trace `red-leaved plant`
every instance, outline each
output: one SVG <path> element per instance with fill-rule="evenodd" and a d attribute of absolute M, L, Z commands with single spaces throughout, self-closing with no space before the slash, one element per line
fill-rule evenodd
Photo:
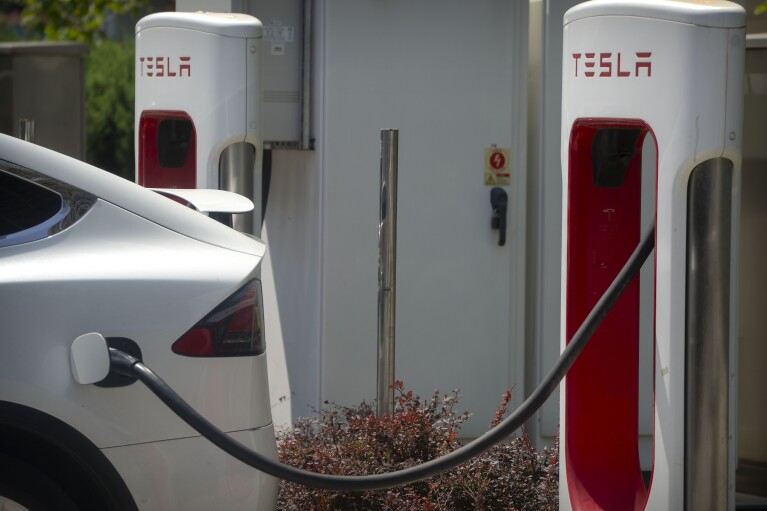
<path fill-rule="evenodd" d="M 458 400 L 458 391 L 444 396 L 437 391 L 427 401 L 405 390 L 402 381 L 394 384 L 396 409 L 392 415 L 377 417 L 371 405 L 364 403 L 356 407 L 344 407 L 329 403 L 313 417 L 298 420 L 292 430 L 279 434 L 278 447 L 281 461 L 300 468 L 328 474 L 361 475 L 387 472 L 416 465 L 452 451 L 461 445 L 457 438 L 461 425 L 469 419 L 469 413 L 457 414 L 454 409 Z M 284 511 L 401 511 L 556 510 L 558 506 L 558 445 L 537 452 L 524 433 L 490 449 L 482 455 L 441 475 L 422 481 L 392 489 L 357 493 L 314 489 L 291 483 L 281 482 L 278 509 Z M 507 390 L 491 424 L 493 428 L 502 420 L 512 396 L 511 390 Z"/>

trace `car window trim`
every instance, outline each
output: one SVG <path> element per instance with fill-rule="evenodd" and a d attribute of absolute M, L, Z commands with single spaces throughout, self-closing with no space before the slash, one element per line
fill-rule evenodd
<path fill-rule="evenodd" d="M 55 215 L 32 227 L 0 237 L 0 248 L 41 240 L 61 232 L 73 225 L 86 214 L 97 200 L 97 196 L 42 173 L 13 163 L 6 160 L 0 159 L 0 172 L 4 172 L 46 189 L 60 196 L 62 201 L 61 207 Z"/>

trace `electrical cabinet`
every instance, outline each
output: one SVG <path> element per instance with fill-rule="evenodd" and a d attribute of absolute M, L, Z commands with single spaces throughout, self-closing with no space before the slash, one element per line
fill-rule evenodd
<path fill-rule="evenodd" d="M 0 43 L 0 132 L 13 136 L 19 136 L 19 119 L 30 119 L 35 121 L 35 143 L 70 156 L 81 159 L 85 158 L 85 57 L 89 49 L 86 44 L 65 42 L 16 42 L 12 43 Z"/>
<path fill-rule="evenodd" d="M 266 148 L 311 149 L 311 141 L 308 134 L 309 118 L 309 83 L 308 78 L 310 58 L 309 49 L 304 43 L 305 28 L 303 20 L 310 3 L 299 0 L 236 0 L 215 2 L 210 0 L 178 0 L 175 5 L 178 12 L 206 11 L 246 13 L 256 17 L 263 23 L 264 32 L 262 50 L 262 75 L 264 140 Z"/>

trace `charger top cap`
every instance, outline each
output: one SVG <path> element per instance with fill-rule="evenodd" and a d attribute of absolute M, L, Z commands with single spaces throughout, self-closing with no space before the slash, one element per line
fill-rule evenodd
<path fill-rule="evenodd" d="M 249 38 L 263 38 L 263 26 L 260 20 L 250 15 L 235 13 L 218 13 L 198 11 L 193 13 L 171 12 L 165 12 L 152 14 L 145 17 L 138 22 L 135 29 L 137 35 L 143 30 L 151 28 L 172 28 L 192 30 L 230 37 Z"/>
<path fill-rule="evenodd" d="M 722 28 L 736 28 L 744 26 L 745 20 L 742 7 L 735 3 L 724 0 L 594 0 L 577 5 L 568 11 L 564 18 L 564 26 L 580 19 L 603 16 L 617 16 L 651 18 L 700 26 Z"/>

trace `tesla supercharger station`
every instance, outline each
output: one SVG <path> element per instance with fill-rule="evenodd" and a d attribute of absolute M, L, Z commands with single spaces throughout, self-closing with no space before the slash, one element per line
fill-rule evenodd
<path fill-rule="evenodd" d="M 574 365 L 561 388 L 560 509 L 589 510 L 697 510 L 734 509 L 733 391 L 736 308 L 735 278 L 742 110 L 745 10 L 727 1 L 596 0 L 575 6 L 564 17 L 562 154 L 563 182 L 563 348 L 630 255 L 655 217 L 654 269 L 643 282 L 633 282 Z M 652 345 L 654 363 L 650 365 L 653 454 L 651 473 L 642 473 L 638 449 L 640 354 L 640 336 Z"/>
<path fill-rule="evenodd" d="M 197 12 L 193 13 L 166 12 L 146 16 L 136 26 L 135 110 L 137 182 L 145 187 L 165 189 L 221 189 L 241 194 L 257 204 L 252 213 L 234 215 L 232 227 L 248 233 L 259 235 L 261 210 L 259 195 L 263 143 L 261 122 L 260 45 L 263 34 L 262 23 L 254 17 L 242 14 Z"/>

